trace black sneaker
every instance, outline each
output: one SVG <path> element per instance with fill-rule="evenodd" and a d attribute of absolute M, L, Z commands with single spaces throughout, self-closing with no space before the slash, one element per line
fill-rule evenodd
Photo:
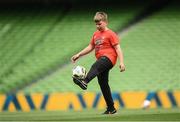
<path fill-rule="evenodd" d="M 117 112 L 115 108 L 113 109 L 108 109 L 102 114 L 115 114 Z"/>
<path fill-rule="evenodd" d="M 73 79 L 74 83 L 84 90 L 88 89 L 87 88 L 87 85 L 83 80 L 76 77 L 73 77 Z"/>

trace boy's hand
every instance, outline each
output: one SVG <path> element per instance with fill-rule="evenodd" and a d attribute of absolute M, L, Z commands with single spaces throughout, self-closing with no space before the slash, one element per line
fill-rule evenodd
<path fill-rule="evenodd" d="M 81 55 L 77 54 L 71 57 L 71 59 L 72 63 L 76 63 L 75 62 L 80 56 Z"/>
<path fill-rule="evenodd" d="M 121 72 L 125 71 L 125 67 L 124 63 L 120 63 L 119 68 L 120 68 L 120 72 Z"/>

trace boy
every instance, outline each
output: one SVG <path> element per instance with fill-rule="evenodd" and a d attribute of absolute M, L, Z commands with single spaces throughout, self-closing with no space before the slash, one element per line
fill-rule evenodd
<path fill-rule="evenodd" d="M 88 89 L 87 88 L 87 85 L 91 80 L 97 76 L 100 87 L 105 100 L 107 106 L 107 110 L 103 113 L 106 114 L 112 114 L 116 113 L 116 109 L 114 107 L 114 103 L 112 97 L 110 88 L 108 82 L 109 72 L 111 68 L 115 65 L 117 58 L 118 57 L 120 61 L 120 66 L 119 64 L 120 70 L 121 72 L 125 71 L 125 66 L 123 60 L 123 54 L 118 41 L 118 36 L 111 30 L 107 27 L 108 22 L 108 18 L 106 13 L 104 12 L 97 12 L 94 17 L 94 21 L 96 25 L 97 30 L 93 35 L 93 36 L 89 45 L 81 51 L 73 56 L 72 55 L 71 61 L 74 63 L 80 57 L 85 55 L 89 53 L 94 49 L 95 49 L 95 54 L 97 59 L 96 61 L 91 67 L 85 79 L 78 79 L 80 78 L 74 76 L 73 79 L 74 83 L 76 84 L 84 90 Z"/>

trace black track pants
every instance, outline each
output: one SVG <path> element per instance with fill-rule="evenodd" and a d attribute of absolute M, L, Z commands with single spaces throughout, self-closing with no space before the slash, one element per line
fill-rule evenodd
<path fill-rule="evenodd" d="M 100 58 L 94 63 L 89 71 L 85 80 L 87 83 L 91 81 L 91 80 L 97 76 L 99 85 L 100 85 L 101 90 L 107 105 L 107 106 L 109 109 L 114 108 L 114 104 L 111 93 L 111 90 L 108 83 L 109 76 L 109 72 L 110 70 L 113 66 L 111 62 L 107 57 L 104 56 Z"/>

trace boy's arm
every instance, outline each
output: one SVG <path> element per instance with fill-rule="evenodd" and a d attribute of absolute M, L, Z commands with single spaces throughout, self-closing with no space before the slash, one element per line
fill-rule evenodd
<path fill-rule="evenodd" d="M 89 45 L 78 53 L 73 56 L 72 56 L 71 60 L 74 64 L 76 60 L 82 56 L 83 56 L 91 52 L 94 48 L 95 47 L 91 44 L 89 44 Z"/>
<path fill-rule="evenodd" d="M 114 46 L 115 49 L 117 54 L 120 61 L 120 63 L 119 67 L 121 72 L 125 71 L 124 59 L 122 50 L 119 44 L 118 44 Z"/>

